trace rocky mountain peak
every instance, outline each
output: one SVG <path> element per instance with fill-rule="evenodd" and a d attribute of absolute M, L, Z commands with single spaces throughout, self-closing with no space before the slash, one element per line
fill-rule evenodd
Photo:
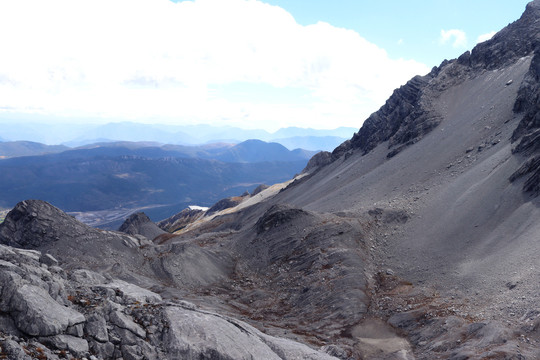
<path fill-rule="evenodd" d="M 439 125 L 444 117 L 439 108 L 432 106 L 433 100 L 439 97 L 448 90 L 468 79 L 474 78 L 488 71 L 493 71 L 506 68 L 526 57 L 532 57 L 529 70 L 521 83 L 513 110 L 523 117 L 513 134 L 512 140 L 518 143 L 513 152 L 526 154 L 527 158 L 520 170 L 511 177 L 512 181 L 526 175 L 532 174 L 526 182 L 524 190 L 539 194 L 540 187 L 535 185 L 540 177 L 540 168 L 536 160 L 540 154 L 540 102 L 540 1 L 536 0 L 529 3 L 520 19 L 510 24 L 496 34 L 489 40 L 478 44 L 471 52 L 467 51 L 456 60 L 444 61 L 425 76 L 417 76 L 395 91 L 383 106 L 369 117 L 351 140 L 342 144 L 334 150 L 331 157 L 325 164 L 358 151 L 365 155 L 384 142 L 388 148 L 387 158 L 393 157 L 407 147 L 419 141 Z M 315 160 L 321 162 L 322 155 Z"/>
<path fill-rule="evenodd" d="M 120 226 L 119 231 L 131 235 L 140 235 L 144 237 L 149 240 L 152 240 L 158 236 L 163 234 L 166 232 L 161 229 L 154 223 L 150 219 L 146 214 L 142 212 L 137 213 L 133 214 Z"/>
<path fill-rule="evenodd" d="M 540 38 L 540 3 L 536 0 L 529 3 L 520 19 L 510 24 L 493 36 L 493 38 L 479 44 L 473 49 L 467 62 L 471 66 L 484 68 L 489 70 L 498 68 L 507 64 L 515 61 L 521 57 L 530 55 L 537 46 Z"/>
<path fill-rule="evenodd" d="M 4 221 L 0 226 L 0 242 L 7 245 L 24 248 L 35 248 L 58 241 L 62 237 L 74 237 L 82 235 L 89 231 L 91 228 L 77 221 L 73 218 L 47 202 L 39 200 L 26 200 L 19 203 L 9 212 Z M 56 224 L 52 228 L 51 224 Z"/>

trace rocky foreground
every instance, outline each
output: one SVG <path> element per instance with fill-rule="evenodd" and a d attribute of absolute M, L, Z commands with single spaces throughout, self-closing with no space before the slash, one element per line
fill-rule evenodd
<path fill-rule="evenodd" d="M 0 245 L 0 358 L 13 359 L 73 359 L 77 358 L 100 359 L 273 359 L 333 359 L 330 355 L 294 341 L 267 335 L 241 321 L 197 308 L 194 304 L 176 299 L 165 300 L 156 293 L 124 281 L 86 269 L 64 269 L 52 255 L 38 251 Z M 28 201 L 34 210 L 50 211 L 50 204 Z M 35 214 L 33 225 L 40 224 L 42 220 Z M 24 213 L 24 218 L 33 217 L 32 213 Z"/>

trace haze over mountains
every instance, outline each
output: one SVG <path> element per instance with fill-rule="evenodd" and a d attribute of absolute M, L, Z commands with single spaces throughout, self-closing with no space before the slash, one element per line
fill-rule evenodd
<path fill-rule="evenodd" d="M 163 144 L 198 145 L 217 142 L 236 143 L 252 139 L 281 143 L 290 150 L 301 148 L 308 150 L 331 150 L 350 137 L 358 129 L 342 127 L 330 130 L 307 129 L 293 127 L 280 129 L 273 133 L 258 129 L 251 130 L 225 126 L 217 127 L 206 125 L 187 125 L 183 126 L 167 125 L 155 125 L 127 122 L 110 123 L 101 125 L 81 124 L 71 124 L 25 123 L 2 121 L 0 133 L 3 141 L 15 141 L 22 140 L 36 142 L 51 145 L 63 145 L 74 147 L 100 142 L 126 141 L 135 142 L 143 141 L 148 142 L 155 142 Z"/>
<path fill-rule="evenodd" d="M 141 213 L 129 217 L 119 233 L 92 229 L 41 200 L 20 201 L 0 226 L 0 336 L 1 354 L 16 359 L 41 355 L 52 359 L 80 357 L 150 359 L 313 359 L 372 359 L 376 360 L 431 359 L 540 359 L 540 161 L 540 74 L 540 0 L 530 2 L 521 18 L 455 60 L 445 61 L 425 76 L 417 76 L 395 91 L 382 108 L 368 118 L 356 134 L 331 152 L 322 152 L 312 157 L 304 171 L 292 180 L 219 203 L 212 210 L 189 209 L 161 223 L 161 230 Z"/>

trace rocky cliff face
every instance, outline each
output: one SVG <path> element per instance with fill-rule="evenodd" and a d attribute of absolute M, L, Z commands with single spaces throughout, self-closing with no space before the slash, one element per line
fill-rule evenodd
<path fill-rule="evenodd" d="M 513 153 L 521 155 L 524 160 L 521 167 L 511 176 L 510 180 L 514 181 L 522 177 L 527 176 L 524 186 L 524 191 L 529 192 L 536 196 L 540 194 L 540 167 L 538 160 L 540 153 L 540 109 L 539 105 L 540 85 L 540 24 L 537 20 L 540 16 L 540 2 L 534 1 L 527 5 L 526 10 L 520 19 L 499 32 L 490 40 L 477 46 L 473 51 L 468 61 L 469 65 L 476 68 L 491 69 L 504 66 L 522 57 L 532 56 L 532 60 L 527 74 L 521 83 L 514 107 L 515 112 L 523 115 L 522 119 L 512 135 L 512 139 L 516 144 Z"/>
<path fill-rule="evenodd" d="M 516 153 L 521 153 L 523 147 L 531 148 L 530 144 L 539 135 L 535 132 L 540 126 L 537 116 L 538 110 L 539 79 L 537 54 L 540 37 L 540 26 L 538 20 L 540 13 L 540 2 L 534 1 L 529 3 L 522 17 L 499 32 L 491 39 L 478 45 L 470 52 L 466 52 L 457 60 L 445 61 L 425 76 L 417 76 L 395 91 L 380 110 L 371 115 L 364 123 L 362 127 L 351 139 L 334 150 L 332 158 L 334 160 L 345 154 L 356 150 L 366 154 L 382 143 L 386 143 L 389 150 L 386 157 L 391 158 L 408 146 L 416 143 L 440 124 L 443 114 L 432 106 L 432 100 L 447 90 L 468 78 L 475 77 L 481 72 L 504 68 L 524 57 L 535 55 L 528 74 L 520 85 L 520 92 L 513 109 L 518 113 L 524 113 L 523 119 L 512 136 L 514 141 L 522 140 L 522 144 L 516 148 Z M 535 172 L 537 168 L 530 168 L 531 161 L 524 163 L 524 169 L 513 178 L 517 178 L 524 172 L 533 173 L 524 190 L 539 191 L 533 184 L 539 175 Z M 319 156 L 317 162 L 323 159 Z"/>
<path fill-rule="evenodd" d="M 529 3 L 520 19 L 507 26 L 496 34 L 488 41 L 478 44 L 472 51 L 469 58 L 468 52 L 460 59 L 462 63 L 483 70 L 491 70 L 507 66 L 522 57 L 531 55 L 537 49 L 540 36 L 540 25 L 537 20 L 540 14 L 540 2 L 535 0 Z"/>
<path fill-rule="evenodd" d="M 405 85 L 395 91 L 382 108 L 367 119 L 361 129 L 351 139 L 350 148 L 361 150 L 364 154 L 374 149 L 378 144 L 388 141 L 389 148 L 394 148 L 389 154 L 389 158 L 401 150 L 400 149 L 417 141 L 439 124 L 440 117 L 430 109 L 427 101 L 423 94 L 430 81 L 434 78 L 435 71 L 425 76 L 416 76 Z"/>
<path fill-rule="evenodd" d="M 521 156 L 524 160 L 521 166 L 510 178 L 511 182 L 526 176 L 526 180 L 523 186 L 524 191 L 529 192 L 536 196 L 540 195 L 540 87 L 540 48 L 536 48 L 532 59 L 530 68 L 524 80 L 520 86 L 519 93 L 514 106 L 514 111 L 523 114 L 522 120 L 512 135 L 512 139 L 516 144 L 513 152 Z"/>

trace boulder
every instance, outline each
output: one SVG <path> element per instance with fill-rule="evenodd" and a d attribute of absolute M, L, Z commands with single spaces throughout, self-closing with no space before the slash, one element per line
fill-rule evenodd
<path fill-rule="evenodd" d="M 124 329 L 129 331 L 135 335 L 141 338 L 146 338 L 146 332 L 129 317 L 121 312 L 117 310 L 111 312 L 109 316 L 111 323 L 115 325 L 121 329 Z"/>
<path fill-rule="evenodd" d="M 133 303 L 133 302 L 146 303 L 157 303 L 163 301 L 160 295 L 156 293 L 133 284 L 120 280 L 116 279 L 112 281 L 101 286 L 109 289 L 118 290 L 122 295 L 122 297 L 125 301 Z"/>
<path fill-rule="evenodd" d="M 43 343 L 54 348 L 62 350 L 68 350 L 77 356 L 82 357 L 86 355 L 89 351 L 89 346 L 87 341 L 83 339 L 76 337 L 68 335 L 56 335 L 56 336 L 40 339 Z"/>
<path fill-rule="evenodd" d="M 174 358 L 191 359 L 198 359 L 209 358 L 217 360 L 237 360 L 248 359 L 283 360 L 302 359 L 323 360 L 338 359 L 325 353 L 319 352 L 299 343 L 266 335 L 252 327 L 242 322 L 213 314 L 194 311 L 177 307 L 167 307 L 164 313 L 170 326 L 164 337 L 164 343 L 170 356 Z"/>
<path fill-rule="evenodd" d="M 88 317 L 88 319 L 85 325 L 85 333 L 97 341 L 103 343 L 109 342 L 109 338 L 107 328 L 107 324 L 105 318 L 102 316 L 97 314 L 93 314 Z"/>
<path fill-rule="evenodd" d="M 52 299 L 46 290 L 32 285 L 24 284 L 16 289 L 11 298 L 9 305 L 9 309 L 15 321 L 17 328 L 24 333 L 33 336 L 50 336 L 59 334 L 63 332 L 69 327 L 78 324 L 83 323 L 85 319 L 84 315 L 68 307 L 61 305 Z"/>

